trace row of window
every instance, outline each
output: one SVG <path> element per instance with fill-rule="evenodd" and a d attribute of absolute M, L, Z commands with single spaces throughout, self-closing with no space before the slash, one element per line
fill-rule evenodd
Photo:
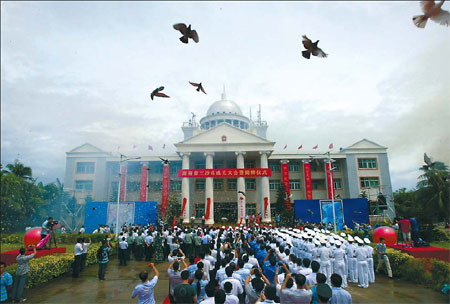
<path fill-rule="evenodd" d="M 217 119 L 219 120 L 214 120 L 206 122 L 205 123 L 201 125 L 201 129 L 203 129 L 207 130 L 211 128 L 213 128 L 217 125 L 224 123 L 226 123 L 234 126 L 235 127 L 242 129 L 248 129 L 249 126 L 248 123 L 247 123 L 243 121 L 227 119 Z"/>

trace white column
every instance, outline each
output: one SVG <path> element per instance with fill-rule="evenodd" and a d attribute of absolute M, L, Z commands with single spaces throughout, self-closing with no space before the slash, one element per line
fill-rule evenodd
<path fill-rule="evenodd" d="M 213 178 L 211 177 L 207 177 L 205 181 L 205 212 L 206 213 L 207 209 L 208 199 L 210 199 L 210 210 L 209 217 L 205 222 L 205 224 L 210 225 L 214 224 L 214 207 L 213 186 Z M 207 169 L 213 169 L 213 159 L 214 153 L 212 152 L 208 152 L 203 154 L 206 156 L 206 160 L 205 167 Z M 205 214 L 205 220 L 207 216 Z"/>
<path fill-rule="evenodd" d="M 238 212 L 238 216 L 237 223 L 240 223 L 242 219 L 242 223 L 245 224 L 246 204 L 246 198 L 241 192 L 245 193 L 245 177 L 238 177 L 237 180 L 237 186 Z M 244 167 L 244 157 L 246 153 L 247 152 L 235 152 L 235 153 L 237 157 L 236 168 L 239 169 L 243 169 Z"/>
<path fill-rule="evenodd" d="M 183 206 L 184 199 L 185 201 L 186 199 L 186 204 L 183 215 L 183 223 L 189 223 L 190 221 L 190 199 L 189 178 L 185 177 L 183 179 L 182 177 L 181 202 L 181 206 Z M 190 153 L 181 153 L 182 157 L 182 169 L 186 170 L 189 169 Z"/>
<path fill-rule="evenodd" d="M 261 211 L 261 221 L 264 222 L 271 222 L 270 203 L 269 177 L 265 176 L 261 178 L 261 187 L 262 199 L 260 203 Z M 260 157 L 260 168 L 268 168 L 268 156 L 269 152 L 267 151 L 261 151 L 263 152 L 259 152 L 261 156 Z M 265 203 L 266 199 L 268 203 L 266 215 L 264 212 L 265 207 Z"/>

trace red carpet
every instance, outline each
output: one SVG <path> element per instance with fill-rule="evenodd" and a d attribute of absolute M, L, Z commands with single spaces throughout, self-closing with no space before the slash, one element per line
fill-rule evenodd
<path fill-rule="evenodd" d="M 421 247 L 405 248 L 401 245 L 389 244 L 387 244 L 388 247 L 396 249 L 409 254 L 410 255 L 417 258 L 432 258 L 448 262 L 450 262 L 450 250 L 441 248 L 431 247 L 433 246 L 427 247 Z"/>
<path fill-rule="evenodd" d="M 8 266 L 16 263 L 16 258 L 19 254 L 19 250 L 12 250 L 14 251 L 9 251 L 0 253 L 0 260 L 6 263 L 7 265 Z M 46 250 L 38 250 L 36 256 L 36 258 L 49 255 L 61 253 L 66 253 L 66 248 L 64 247 L 55 247 L 57 248 L 53 248 Z M 27 251 L 27 255 L 33 252 Z"/>

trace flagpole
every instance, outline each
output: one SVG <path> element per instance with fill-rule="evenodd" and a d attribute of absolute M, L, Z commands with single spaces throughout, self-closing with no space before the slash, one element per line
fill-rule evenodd
<path fill-rule="evenodd" d="M 331 188 L 331 197 L 332 203 L 333 217 L 334 231 L 335 235 L 337 233 L 336 224 L 336 217 L 334 201 L 334 184 L 332 176 L 333 169 L 332 166 L 332 162 L 330 156 L 330 152 L 328 152 L 328 159 L 330 175 L 329 181 Z"/>

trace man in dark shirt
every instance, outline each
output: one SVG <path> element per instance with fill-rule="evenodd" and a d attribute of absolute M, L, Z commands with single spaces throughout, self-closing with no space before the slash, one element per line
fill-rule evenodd
<path fill-rule="evenodd" d="M 189 271 L 185 270 L 184 269 L 181 273 L 181 278 L 182 282 L 174 287 L 174 297 L 175 303 L 195 303 L 197 302 L 197 298 L 196 293 L 194 287 L 189 284 Z"/>

